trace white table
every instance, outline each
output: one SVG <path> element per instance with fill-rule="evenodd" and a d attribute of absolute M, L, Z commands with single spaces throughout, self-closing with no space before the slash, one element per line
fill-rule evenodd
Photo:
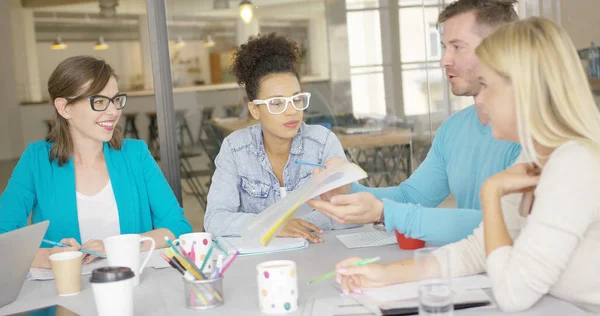
<path fill-rule="evenodd" d="M 306 286 L 307 281 L 332 270 L 335 262 L 350 256 L 372 257 L 381 256 L 383 262 L 410 258 L 413 252 L 400 250 L 396 245 L 372 248 L 348 249 L 334 236 L 338 234 L 344 234 L 357 231 L 374 229 L 371 226 L 350 230 L 329 232 L 324 235 L 325 243 L 310 246 L 304 250 L 259 256 L 242 257 L 237 259 L 225 274 L 224 285 L 225 304 L 217 308 L 203 311 L 187 309 L 184 302 L 182 277 L 173 269 L 158 269 L 148 268 L 143 272 L 140 285 L 134 289 L 136 315 L 203 315 L 240 316 L 263 315 L 258 309 L 256 282 L 256 265 L 264 261 L 280 259 L 294 260 L 297 264 L 300 299 L 300 309 L 295 313 L 289 315 L 310 315 L 310 311 L 304 310 L 305 304 L 319 297 L 339 297 L 340 293 L 333 286 L 334 279 Z M 71 297 L 57 297 L 53 281 L 26 281 L 16 302 L 0 308 L 0 316 L 55 304 L 61 305 L 81 315 L 97 315 L 93 295 L 89 281 L 89 276 L 83 276 L 82 293 Z M 565 315 L 574 316 L 587 314 L 570 304 L 550 297 L 545 297 L 529 311 L 513 315 Z M 454 315 L 506 315 L 499 310 L 456 311 Z"/>

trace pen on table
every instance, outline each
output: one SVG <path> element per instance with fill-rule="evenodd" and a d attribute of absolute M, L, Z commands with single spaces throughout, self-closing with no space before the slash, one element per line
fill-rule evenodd
<path fill-rule="evenodd" d="M 300 161 L 296 160 L 295 163 L 296 164 L 306 165 L 311 166 L 323 168 L 327 169 L 326 165 L 322 164 L 313 163 Z"/>
<path fill-rule="evenodd" d="M 376 258 L 372 258 L 364 259 L 348 266 L 349 267 L 357 267 L 362 266 L 379 261 L 381 257 L 374 257 Z M 331 272 L 316 278 L 308 282 L 307 283 L 307 284 L 311 284 L 320 281 L 333 277 L 337 273 L 334 271 L 332 272 Z"/>
<path fill-rule="evenodd" d="M 84 253 L 98 257 L 104 259 L 106 259 L 106 256 L 102 254 L 84 249 L 82 248 L 81 247 L 79 251 L 80 251 Z M 50 245 L 61 247 L 72 247 L 71 245 L 67 245 L 65 244 L 59 243 L 45 239 L 44 239 L 42 241 Z"/>

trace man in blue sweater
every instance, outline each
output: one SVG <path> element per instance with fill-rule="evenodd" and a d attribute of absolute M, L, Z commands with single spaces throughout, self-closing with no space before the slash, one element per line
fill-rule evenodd
<path fill-rule="evenodd" d="M 316 200 L 308 201 L 312 207 L 341 223 L 362 223 L 384 222 L 388 231 L 397 230 L 409 237 L 423 240 L 435 245 L 444 245 L 467 237 L 482 221 L 481 206 L 479 196 L 481 186 L 488 177 L 507 168 L 515 161 L 521 150 L 520 146 L 515 143 L 493 139 L 488 117 L 477 104 L 477 97 L 480 87 L 477 75 L 478 59 L 474 51 L 481 41 L 501 25 L 518 19 L 511 0 L 459 0 L 446 7 L 438 18 L 444 51 L 440 64 L 445 70 L 454 95 L 475 97 L 475 104 L 453 115 L 443 123 L 436 133 L 431 149 L 423 162 L 410 178 L 396 187 L 380 188 L 368 188 L 358 184 L 340 188 L 329 193 L 330 200 L 323 195 L 321 201 Z M 435 208 L 452 193 L 456 199 L 458 209 Z"/>

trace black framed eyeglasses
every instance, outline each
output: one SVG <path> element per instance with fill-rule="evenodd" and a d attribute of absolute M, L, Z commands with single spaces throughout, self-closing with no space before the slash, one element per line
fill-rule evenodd
<path fill-rule="evenodd" d="M 112 102 L 117 110 L 121 110 L 125 107 L 127 99 L 127 94 L 118 94 L 111 98 L 104 96 L 100 95 L 96 95 L 89 97 L 91 108 L 95 111 L 105 111 L 108 107 L 111 102 Z"/>

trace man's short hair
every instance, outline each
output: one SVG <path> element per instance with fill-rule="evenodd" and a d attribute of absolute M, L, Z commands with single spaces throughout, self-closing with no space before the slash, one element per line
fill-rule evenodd
<path fill-rule="evenodd" d="M 440 14 L 437 23 L 438 27 L 452 17 L 465 13 L 473 11 L 475 15 L 478 28 L 490 29 L 493 30 L 505 24 L 518 20 L 518 16 L 514 8 L 514 5 L 518 0 L 458 0 L 446 6 Z"/>

